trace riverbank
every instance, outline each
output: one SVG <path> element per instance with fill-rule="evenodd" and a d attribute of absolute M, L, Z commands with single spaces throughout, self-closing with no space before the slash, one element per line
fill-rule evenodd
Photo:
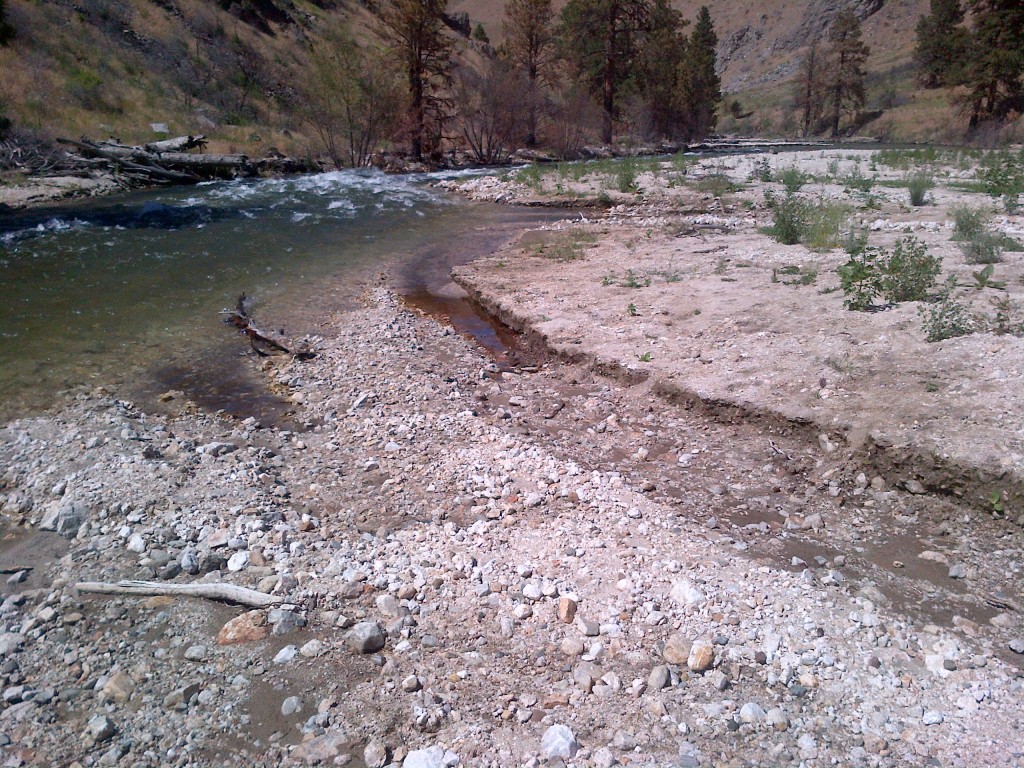
<path fill-rule="evenodd" d="M 1017 766 L 1021 759 L 1011 735 L 1024 727 L 1019 534 L 1007 521 L 980 518 L 957 500 L 909 492 L 880 476 L 834 439 L 737 410 L 706 411 L 662 396 L 637 365 L 594 364 L 583 355 L 557 360 L 545 349 L 523 351 L 504 367 L 449 327 L 404 307 L 392 290 L 366 289 L 356 306 L 324 318 L 313 361 L 267 360 L 261 370 L 295 410 L 288 428 L 208 413 L 177 392 L 166 393 L 164 414 L 143 413 L 116 392 L 85 388 L 50 414 L 9 422 L 0 433 L 5 548 L 0 565 L 17 570 L 4 586 L 1 748 L 31 765 L 63 760 L 128 765 L 267 765 L 292 764 L 526 766 L 563 762 L 575 766 L 917 764 Z M 670 222 L 613 209 L 608 221 L 544 224 L 518 246 L 458 274 L 512 274 L 508 296 L 590 287 L 584 268 L 630 226 L 638 242 L 613 268 L 622 278 L 649 246 Z M 252 611 L 178 598 L 102 598 L 77 593 L 74 582 L 138 577 L 173 583 L 233 583 L 282 597 L 280 608 Z M 608 232 L 575 243 L 586 255 L 547 266 L 536 250 L 580 226 Z M 676 268 L 702 274 L 707 256 L 683 239 Z M 700 229 L 734 214 L 726 209 L 691 225 Z M 604 321 L 596 314 L 585 335 L 599 339 Z M 634 297 L 651 290 L 595 284 Z"/>

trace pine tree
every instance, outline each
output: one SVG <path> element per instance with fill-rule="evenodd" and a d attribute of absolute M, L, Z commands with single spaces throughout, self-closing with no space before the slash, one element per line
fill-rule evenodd
<path fill-rule="evenodd" d="M 422 159 L 426 145 L 428 124 L 432 122 L 436 128 L 442 120 L 445 103 L 441 92 L 450 79 L 451 43 L 445 32 L 444 18 L 448 0 L 384 0 L 380 10 L 380 33 L 402 63 L 408 88 L 407 120 L 412 156 L 417 160 Z"/>
<path fill-rule="evenodd" d="M 794 105 L 801 115 L 802 125 L 802 135 L 807 138 L 822 114 L 825 101 L 825 75 L 822 52 L 819 39 L 815 38 L 811 42 L 807 52 L 800 64 L 794 90 Z"/>
<path fill-rule="evenodd" d="M 865 101 L 864 68 L 870 49 L 863 41 L 860 21 L 852 11 L 844 10 L 839 13 L 829 33 L 830 45 L 828 66 L 830 75 L 829 86 L 829 96 L 831 109 L 832 137 L 838 137 L 841 114 L 844 110 L 861 108 Z"/>
<path fill-rule="evenodd" d="M 686 53 L 687 40 L 682 31 L 688 22 L 684 21 L 680 13 L 671 7 L 668 0 L 655 0 L 650 17 L 650 30 L 645 38 L 640 58 L 641 82 L 646 109 L 647 133 L 658 138 L 673 138 L 680 134 L 684 123 L 681 84 Z"/>
<path fill-rule="evenodd" d="M 688 140 L 699 140 L 713 132 L 717 122 L 717 109 L 722 99 L 720 78 L 716 70 L 716 48 L 718 40 L 708 8 L 702 5 L 687 46 L 682 79 L 682 103 L 686 121 L 685 132 Z"/>
<path fill-rule="evenodd" d="M 650 8 L 649 0 L 569 0 L 562 12 L 561 39 L 564 55 L 572 70 L 572 74 L 595 96 L 600 96 L 602 107 L 602 142 L 611 144 L 620 91 L 635 82 L 643 33 L 648 28 Z"/>
<path fill-rule="evenodd" d="M 556 50 L 556 38 L 554 26 L 554 13 L 551 0 L 509 0 L 505 7 L 505 17 L 503 21 L 504 49 L 511 63 L 525 74 L 529 90 L 530 106 L 526 121 L 526 143 L 530 146 L 535 145 L 538 126 L 539 103 L 542 99 L 542 88 L 549 83 Z"/>
<path fill-rule="evenodd" d="M 930 0 L 930 14 L 920 18 L 916 28 L 916 42 L 914 57 L 920 70 L 919 76 L 920 84 L 928 89 L 958 84 L 962 81 L 968 49 L 969 34 L 963 25 L 964 12 L 958 0 Z"/>
<path fill-rule="evenodd" d="M 975 127 L 982 119 L 990 117 L 1003 118 L 1012 111 L 1024 109 L 1024 6 L 1020 0 L 968 0 L 968 7 L 972 14 L 974 22 L 969 49 L 970 53 L 965 80 L 970 89 L 971 127 Z"/>

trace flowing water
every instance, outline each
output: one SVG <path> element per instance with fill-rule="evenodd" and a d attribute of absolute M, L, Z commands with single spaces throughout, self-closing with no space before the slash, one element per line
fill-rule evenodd
<path fill-rule="evenodd" d="M 448 267 L 495 246 L 518 224 L 552 215 L 465 203 L 432 189 L 427 182 L 439 176 L 386 176 L 377 172 L 347 171 L 282 179 L 228 182 L 144 193 L 0 217 L 0 337 L 5 345 L 0 375 L 0 419 L 47 407 L 63 390 L 111 384 L 145 401 L 168 389 L 180 389 L 202 406 L 238 413 L 274 411 L 275 399 L 261 387 L 244 341 L 220 321 L 219 310 L 233 306 L 243 291 L 252 299 L 251 312 L 258 323 L 294 337 L 320 332 L 333 310 L 354 308 L 360 291 L 377 281 L 382 270 L 398 275 L 399 289 L 421 296 L 446 281 Z"/>

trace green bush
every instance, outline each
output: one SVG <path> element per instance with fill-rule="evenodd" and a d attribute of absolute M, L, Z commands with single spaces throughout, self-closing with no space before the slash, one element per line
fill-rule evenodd
<path fill-rule="evenodd" d="M 632 193 L 638 191 L 636 165 L 632 158 L 626 158 L 620 162 L 616 170 L 616 181 L 618 191 L 622 193 Z"/>
<path fill-rule="evenodd" d="M 934 285 L 941 270 L 941 260 L 937 257 L 929 254 L 926 245 L 911 236 L 897 242 L 892 254 L 887 254 L 883 267 L 884 273 L 882 290 L 887 300 L 893 303 L 923 300 Z"/>
<path fill-rule="evenodd" d="M 989 217 L 986 211 L 980 208 L 972 208 L 965 206 L 954 206 L 950 211 L 954 220 L 954 230 L 953 239 L 959 241 L 966 241 L 974 238 L 983 233 L 987 228 Z"/>
<path fill-rule="evenodd" d="M 765 231 L 779 243 L 790 245 L 796 244 L 800 242 L 805 231 L 808 206 L 805 202 L 791 194 L 780 200 L 769 193 L 764 196 L 767 204 L 772 213 L 773 224 Z"/>
<path fill-rule="evenodd" d="M 849 217 L 850 209 L 846 205 L 820 200 L 816 203 L 808 206 L 804 233 L 801 240 L 808 248 L 818 251 L 824 251 L 837 247 L 840 243 L 842 231 Z"/>
<path fill-rule="evenodd" d="M 837 269 L 840 279 L 840 283 L 845 296 L 844 305 L 847 309 L 855 311 L 866 311 L 874 306 L 874 298 L 883 292 L 883 273 L 876 262 L 878 254 L 875 250 L 864 249 L 852 254 L 848 262 Z"/>
<path fill-rule="evenodd" d="M 763 182 L 770 182 L 774 179 L 770 161 L 766 157 L 762 157 L 754 162 L 751 174 L 751 180 L 757 180 Z"/>
<path fill-rule="evenodd" d="M 968 264 L 991 264 L 1001 262 L 1004 249 L 1003 237 L 987 229 L 983 230 L 972 237 L 959 243 L 961 249 Z"/>
<path fill-rule="evenodd" d="M 779 180 L 789 194 L 793 194 L 800 190 L 809 180 L 809 175 L 794 167 L 790 167 L 783 170 L 779 175 Z"/>
<path fill-rule="evenodd" d="M 857 239 L 846 248 L 850 255 L 849 261 L 837 269 L 845 298 L 844 304 L 848 309 L 862 311 L 872 309 L 876 296 L 883 296 L 890 303 L 923 300 L 934 285 L 941 270 L 941 259 L 929 254 L 926 246 L 911 235 L 898 242 L 891 253 L 867 248 L 865 240 Z"/>
<path fill-rule="evenodd" d="M 1013 214 L 1019 209 L 1019 195 L 1024 192 L 1024 159 L 1008 153 L 999 153 L 988 156 L 979 169 L 978 178 L 983 190 L 993 197 L 1002 199 L 1007 213 Z"/>
<path fill-rule="evenodd" d="M 934 188 L 935 184 L 933 176 L 929 172 L 923 171 L 919 171 L 909 174 L 906 178 L 906 184 L 909 194 L 911 206 L 922 206 L 926 204 L 926 196 L 928 191 Z"/>
<path fill-rule="evenodd" d="M 950 275 L 934 304 L 921 306 L 918 311 L 922 319 L 922 326 L 927 342 L 936 342 L 973 333 L 976 329 L 975 322 L 965 305 L 953 297 L 953 292 L 957 286 L 956 277 Z"/>

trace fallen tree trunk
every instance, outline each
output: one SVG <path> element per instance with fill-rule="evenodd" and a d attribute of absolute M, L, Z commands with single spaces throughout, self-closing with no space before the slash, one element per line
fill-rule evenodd
<path fill-rule="evenodd" d="M 260 166 L 245 155 L 212 155 L 189 153 L 182 150 L 206 145 L 202 137 L 182 137 L 143 146 L 130 146 L 111 141 L 95 142 L 86 140 L 56 139 L 61 144 L 73 147 L 87 160 L 99 159 L 108 162 L 121 171 L 163 181 L 182 184 L 191 184 L 210 179 L 248 177 L 257 175 Z M 159 146 L 159 151 L 150 148 Z"/>
<path fill-rule="evenodd" d="M 286 602 L 286 598 L 278 595 L 272 595 L 235 585 L 215 583 L 173 584 L 133 580 L 125 580 L 114 583 L 98 582 L 78 582 L 73 586 L 78 592 L 95 594 L 141 596 L 175 596 L 194 597 L 238 604 L 258 608 L 268 607 Z"/>
<path fill-rule="evenodd" d="M 204 135 L 193 136 L 189 135 L 145 144 L 144 147 L 148 151 L 156 153 L 171 152 L 179 152 L 194 148 L 204 149 L 207 143 Z"/>

